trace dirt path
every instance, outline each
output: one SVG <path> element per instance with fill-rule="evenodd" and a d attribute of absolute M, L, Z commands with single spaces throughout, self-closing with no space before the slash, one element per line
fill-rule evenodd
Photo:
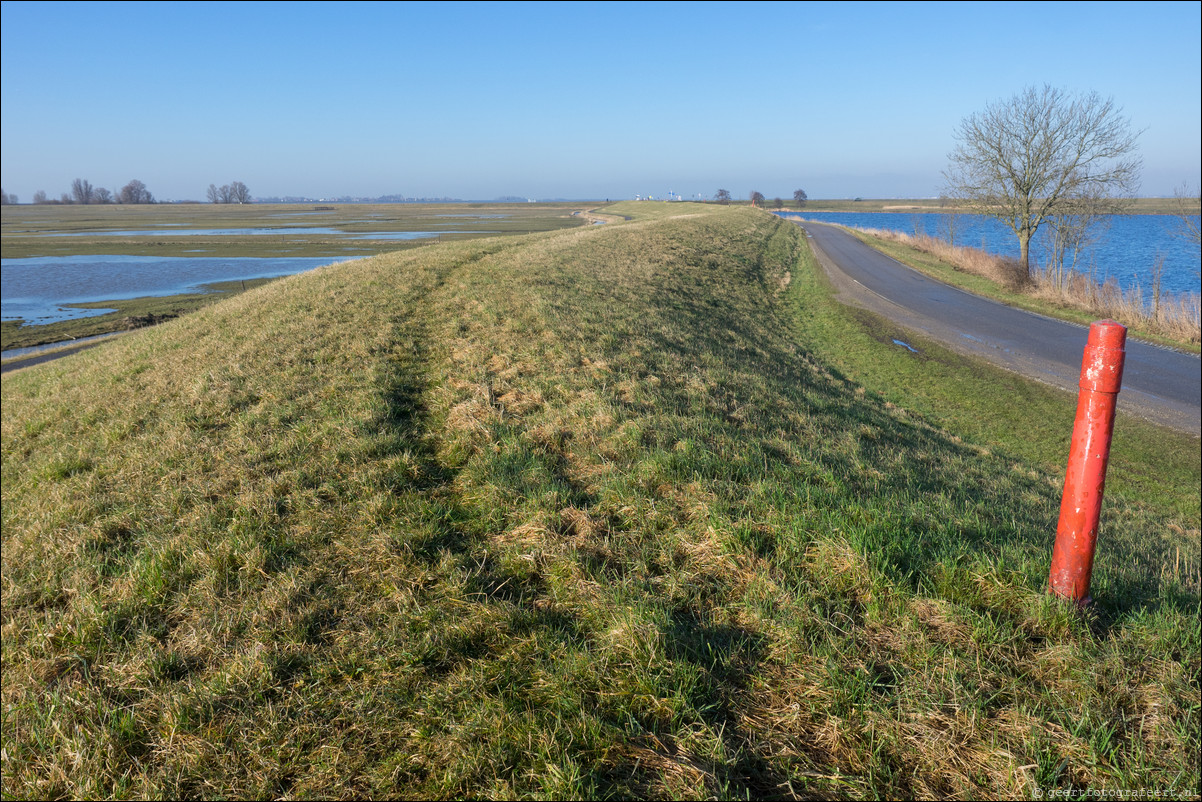
<path fill-rule="evenodd" d="M 0 364 L 0 373 L 5 373 L 15 370 L 43 363 L 67 356 L 101 345 L 106 340 L 98 340 L 79 344 L 74 346 L 68 346 L 45 353 L 36 353 L 12 359 Z"/>

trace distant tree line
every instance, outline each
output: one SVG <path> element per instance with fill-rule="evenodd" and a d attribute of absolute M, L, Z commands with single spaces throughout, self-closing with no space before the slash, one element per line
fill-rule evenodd
<path fill-rule="evenodd" d="M 36 192 L 33 197 L 33 204 L 152 204 L 157 202 L 142 180 L 134 179 L 115 192 L 105 188 L 92 185 L 87 179 L 77 178 L 72 183 L 70 192 L 63 192 L 58 199 L 51 199 L 43 189 Z M 251 196 L 249 190 L 243 182 L 235 181 L 220 187 L 210 184 L 207 193 L 208 201 L 214 203 L 251 203 Z M 4 205 L 17 204 L 18 200 L 16 196 L 4 192 L 2 200 Z"/>
<path fill-rule="evenodd" d="M 152 204 L 156 202 L 152 194 L 141 180 L 133 179 L 119 190 L 114 192 L 102 187 L 95 187 L 85 179 L 77 178 L 72 183 L 71 192 L 63 193 L 56 201 L 49 198 L 44 190 L 37 191 L 33 197 L 33 204 L 78 204 L 82 205 L 95 204 Z M 6 196 L 5 203 L 17 203 L 16 196 Z"/>
<path fill-rule="evenodd" d="M 213 184 L 209 185 L 206 195 L 208 202 L 216 204 L 221 203 L 225 204 L 232 203 L 246 204 L 251 202 L 251 195 L 246 185 L 239 181 L 235 181 L 230 184 L 226 184 L 219 187 Z"/>
<path fill-rule="evenodd" d="M 724 206 L 732 202 L 732 194 L 726 189 L 719 189 L 714 197 L 715 201 Z M 808 198 L 807 193 L 802 189 L 798 189 L 793 193 L 793 197 L 799 209 L 804 208 L 806 202 Z M 765 202 L 765 197 L 760 191 L 754 191 L 748 196 L 753 207 L 761 205 Z M 780 198 L 775 198 L 772 205 L 777 209 L 783 208 L 785 202 Z"/>

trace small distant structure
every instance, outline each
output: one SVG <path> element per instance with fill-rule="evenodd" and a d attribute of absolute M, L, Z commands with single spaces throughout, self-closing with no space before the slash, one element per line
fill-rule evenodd
<path fill-rule="evenodd" d="M 685 200 L 682 194 L 673 190 L 669 189 L 663 199 L 670 202 L 681 202 Z M 640 193 L 635 195 L 634 201 L 653 201 L 657 200 L 657 196 L 650 194 L 645 195 Z M 700 192 L 697 196 L 699 200 L 703 197 Z"/>

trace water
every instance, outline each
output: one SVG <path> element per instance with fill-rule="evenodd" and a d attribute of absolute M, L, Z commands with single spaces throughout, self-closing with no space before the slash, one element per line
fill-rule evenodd
<path fill-rule="evenodd" d="M 276 277 L 297 273 L 342 260 L 320 257 L 258 258 L 167 257 L 115 255 L 83 255 L 25 258 L 5 258 L 0 261 L 0 320 L 22 319 L 30 325 L 101 315 L 113 310 L 68 308 L 66 304 L 110 301 L 149 296 L 162 296 L 201 291 L 203 284 L 231 280 Z"/>
<path fill-rule="evenodd" d="M 347 233 L 334 228 L 308 227 L 298 227 L 294 228 L 238 228 L 216 229 L 185 229 L 163 228 L 140 230 L 113 230 L 47 233 L 42 236 L 51 237 L 89 237 L 112 236 L 131 237 L 154 236 L 227 236 L 300 235 L 320 234 L 325 235 L 342 235 Z"/>
<path fill-rule="evenodd" d="M 175 229 L 113 230 L 78 232 L 56 232 L 41 235 L 49 237 L 91 237 L 110 236 L 119 237 L 168 236 L 221 236 L 316 235 L 339 236 L 357 240 L 367 239 L 386 240 L 412 240 L 437 237 L 441 234 L 457 234 L 468 233 L 483 234 L 496 233 L 482 230 L 398 231 L 383 231 L 358 234 L 328 227 L 308 227 L 306 228 L 242 228 L 220 229 Z"/>
<path fill-rule="evenodd" d="M 30 326 L 105 314 L 113 309 L 72 309 L 69 304 L 90 303 L 202 291 L 205 284 L 222 281 L 289 275 L 341 260 L 328 258 L 257 258 L 165 257 L 112 255 L 83 255 L 12 259 L 4 258 L 0 267 L 0 320 L 22 320 Z M 411 240 L 435 238 L 441 234 L 488 233 L 494 232 L 461 230 L 352 232 L 330 227 L 178 228 L 188 223 L 176 223 L 150 229 L 113 230 L 44 233 L 47 237 L 260 236 L 322 235 L 354 240 Z M 449 221 L 433 225 L 453 225 L 448 219 L 498 220 L 513 216 L 508 214 L 438 214 Z M 364 220 L 341 220 L 338 224 L 375 222 L 388 214 L 367 214 Z M 277 217 L 319 215 L 328 213 L 324 211 L 281 213 Z M 203 248 L 182 251 L 195 254 L 206 252 Z"/>
<path fill-rule="evenodd" d="M 437 237 L 441 234 L 491 234 L 496 232 L 480 230 L 471 231 L 449 230 L 435 232 L 425 231 L 410 231 L 374 232 L 362 234 L 348 235 L 349 239 L 362 240 L 410 240 Z"/>
<path fill-rule="evenodd" d="M 1202 257 L 1197 246 L 1173 234 L 1180 221 L 1172 215 L 1114 215 L 1099 231 L 1098 241 L 1079 258 L 1078 269 L 1088 273 L 1092 265 L 1094 278 L 1100 283 L 1113 278 L 1125 291 L 1138 287 L 1149 297 L 1153 266 L 1160 255 L 1164 257 L 1162 292 L 1170 294 L 1199 293 L 1202 289 L 1199 274 L 1202 269 Z M 842 224 L 847 226 L 899 231 L 911 234 L 918 233 L 946 239 L 948 216 L 936 213 L 889 213 L 787 212 L 781 216 Z M 955 241 L 959 245 L 981 248 L 991 253 L 1017 258 L 1019 254 L 1017 238 L 1012 231 L 996 220 L 976 215 L 959 215 Z M 1042 264 L 1047 260 L 1049 227 L 1045 225 L 1039 229 L 1031 247 L 1032 262 Z"/>

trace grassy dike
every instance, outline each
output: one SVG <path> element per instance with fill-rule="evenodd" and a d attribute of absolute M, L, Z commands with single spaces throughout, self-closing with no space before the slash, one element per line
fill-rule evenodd
<path fill-rule="evenodd" d="M 1098 558 L 1094 611 L 1082 617 L 1042 594 L 1058 503 L 1057 473 L 1047 459 L 985 429 L 967 430 L 936 401 L 894 402 L 862 354 L 874 330 L 832 304 L 797 227 L 755 210 L 628 204 L 634 222 L 534 235 L 450 243 L 328 267 L 282 280 L 94 350 L 3 376 L 3 791 L 10 797 L 764 797 L 1027 797 L 1037 788 L 1146 788 L 1193 796 L 1199 787 L 1199 613 L 1197 481 L 1184 498 L 1111 492 L 1104 534 L 1126 545 Z"/>

